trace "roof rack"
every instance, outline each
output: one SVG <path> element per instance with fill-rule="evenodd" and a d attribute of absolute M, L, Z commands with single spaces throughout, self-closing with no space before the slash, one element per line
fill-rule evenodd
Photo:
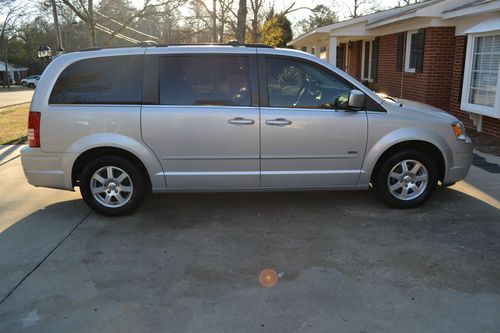
<path fill-rule="evenodd" d="M 80 50 L 81 52 L 88 51 L 93 51 L 105 49 L 121 48 L 134 47 L 163 47 L 186 46 L 224 46 L 241 47 L 264 48 L 275 48 L 269 45 L 257 43 L 240 43 L 236 40 L 232 40 L 225 43 L 175 43 L 159 44 L 153 41 L 141 41 L 135 45 L 129 46 L 124 46 L 102 47 L 104 48 L 96 47 L 92 47 Z"/>
<path fill-rule="evenodd" d="M 275 47 L 269 45 L 257 43 L 241 43 L 236 40 L 232 40 L 225 43 L 172 43 L 162 44 L 150 45 L 153 46 L 163 47 L 180 46 L 222 46 L 243 47 L 264 48 L 273 48 Z"/>

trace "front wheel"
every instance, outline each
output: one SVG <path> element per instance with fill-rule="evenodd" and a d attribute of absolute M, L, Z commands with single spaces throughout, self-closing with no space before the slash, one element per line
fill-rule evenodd
<path fill-rule="evenodd" d="M 80 179 L 80 191 L 84 200 L 92 209 L 101 214 L 109 216 L 120 216 L 128 214 L 137 209 L 144 197 L 145 191 L 145 184 L 143 176 L 136 165 L 121 157 L 117 156 L 103 156 L 92 160 L 85 167 L 82 171 Z"/>
<path fill-rule="evenodd" d="M 438 176 L 438 169 L 435 162 L 429 155 L 419 151 L 413 150 L 403 150 L 389 157 L 384 160 L 375 177 L 374 182 L 375 189 L 381 196 L 386 203 L 393 207 L 400 208 L 413 208 L 419 206 L 431 196 L 437 186 Z"/>

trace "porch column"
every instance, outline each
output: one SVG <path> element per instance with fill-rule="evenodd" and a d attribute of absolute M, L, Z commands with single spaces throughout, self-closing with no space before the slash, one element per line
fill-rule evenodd
<path fill-rule="evenodd" d="M 328 61 L 335 66 L 336 66 L 337 48 L 337 37 L 335 36 L 329 36 L 329 42 L 328 57 Z"/>

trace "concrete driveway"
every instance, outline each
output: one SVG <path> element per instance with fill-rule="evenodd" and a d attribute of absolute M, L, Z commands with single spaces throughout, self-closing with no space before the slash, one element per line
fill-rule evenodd
<path fill-rule="evenodd" d="M 26 184 L 18 157 L 0 166 L 0 220 L 3 231 L 0 235 L 0 332 L 7 332 L 257 332 L 499 332 L 500 326 L 500 176 L 474 167 L 467 179 L 451 188 L 439 190 L 428 204 L 416 210 L 396 210 L 385 207 L 371 192 L 320 192 L 228 194 L 179 194 L 151 196 L 136 215 L 123 218 L 106 218 L 90 212 L 77 193 L 35 188 Z M 258 283 L 259 272 L 269 267 L 281 275 L 275 287 L 265 288 Z M 487 155 L 488 161 L 498 163 L 500 159 Z"/>
<path fill-rule="evenodd" d="M 34 91 L 35 90 L 30 88 L 19 86 L 13 86 L 9 89 L 0 87 L 0 108 L 20 104 L 32 102 L 31 101 Z"/>

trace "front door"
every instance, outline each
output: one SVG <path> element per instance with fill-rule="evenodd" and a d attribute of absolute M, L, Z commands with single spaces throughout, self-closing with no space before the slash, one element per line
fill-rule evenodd
<path fill-rule="evenodd" d="M 263 101 L 264 105 L 261 109 L 261 187 L 311 187 L 355 185 L 360 175 L 367 139 L 367 111 L 347 111 L 345 107 L 349 92 L 353 87 L 328 69 L 316 64 L 292 58 L 267 56 L 260 63 L 265 70 L 260 81 L 267 85 L 267 98 Z"/>
<path fill-rule="evenodd" d="M 142 127 L 143 139 L 161 161 L 166 179 L 167 187 L 174 189 L 210 189 L 240 187 L 256 187 L 260 186 L 259 135 L 259 117 L 255 56 L 248 54 L 221 55 L 190 54 L 188 55 L 158 56 L 159 80 L 159 105 L 144 105 L 142 111 Z"/>

